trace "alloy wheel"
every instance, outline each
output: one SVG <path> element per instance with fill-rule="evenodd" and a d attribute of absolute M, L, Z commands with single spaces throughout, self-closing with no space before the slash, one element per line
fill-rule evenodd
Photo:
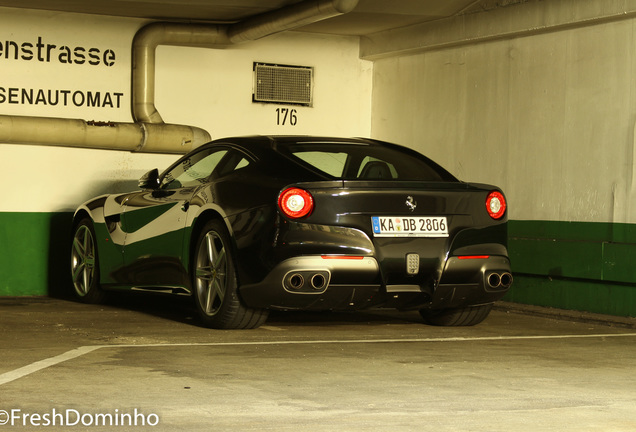
<path fill-rule="evenodd" d="M 217 314 L 222 306 L 227 292 L 228 275 L 227 271 L 228 265 L 226 249 L 220 235 L 215 231 L 208 231 L 200 243 L 197 251 L 195 277 L 196 283 L 196 292 L 202 312 L 208 316 L 212 316 Z"/>
<path fill-rule="evenodd" d="M 72 266 L 72 279 L 77 294 L 81 297 L 86 296 L 95 285 L 96 269 L 96 263 L 95 242 L 90 228 L 83 224 L 78 227 L 73 239 L 71 260 Z"/>

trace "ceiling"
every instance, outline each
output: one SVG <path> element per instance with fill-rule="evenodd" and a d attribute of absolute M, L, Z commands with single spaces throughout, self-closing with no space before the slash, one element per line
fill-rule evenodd
<path fill-rule="evenodd" d="M 0 6 L 68 12 L 176 21 L 229 23 L 295 3 L 300 0 L 89 0 L 0 0 Z M 311 32 L 341 35 L 364 35 L 445 18 L 461 14 L 489 9 L 507 3 L 518 2 L 523 0 L 363 0 L 359 0 L 358 4 L 352 12 L 303 27 L 299 30 Z"/>

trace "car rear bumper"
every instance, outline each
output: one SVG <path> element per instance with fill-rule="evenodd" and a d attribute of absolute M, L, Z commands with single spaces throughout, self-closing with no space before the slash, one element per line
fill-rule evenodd
<path fill-rule="evenodd" d="M 275 267 L 262 282 L 240 287 L 240 293 L 246 304 L 252 307 L 266 308 L 319 310 L 332 309 L 364 308 L 371 298 L 377 295 L 381 287 L 378 263 L 373 257 L 329 255 L 331 256 L 302 256 L 285 260 Z"/>
<path fill-rule="evenodd" d="M 503 297 L 512 283 L 509 260 L 506 256 L 450 257 L 446 260 L 439 283 L 429 284 L 430 275 L 413 275 L 411 283 L 385 284 L 380 267 L 374 257 L 348 256 L 333 256 L 304 256 L 287 259 L 274 268 L 262 282 L 241 286 L 240 294 L 244 302 L 250 307 L 261 308 L 314 310 L 354 310 L 375 307 L 388 307 L 400 309 L 446 309 L 491 303 Z"/>

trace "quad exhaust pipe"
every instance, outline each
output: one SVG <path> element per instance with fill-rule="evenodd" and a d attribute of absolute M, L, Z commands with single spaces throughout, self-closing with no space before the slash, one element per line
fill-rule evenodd
<path fill-rule="evenodd" d="M 487 283 L 490 288 L 508 288 L 512 285 L 513 277 L 511 273 L 507 272 L 500 273 L 492 272 L 487 277 Z"/>
<path fill-rule="evenodd" d="M 321 274 L 315 274 L 311 279 L 310 281 L 311 287 L 315 290 L 319 291 L 323 289 L 326 285 L 326 281 L 325 277 Z"/>
<path fill-rule="evenodd" d="M 330 276 L 328 271 L 295 271 L 287 274 L 283 279 L 283 286 L 287 291 L 296 292 L 322 292 L 327 288 L 329 277 Z"/>
<path fill-rule="evenodd" d="M 305 280 L 301 273 L 294 273 L 288 277 L 287 282 L 285 285 L 294 290 L 298 290 L 302 288 L 304 286 Z"/>

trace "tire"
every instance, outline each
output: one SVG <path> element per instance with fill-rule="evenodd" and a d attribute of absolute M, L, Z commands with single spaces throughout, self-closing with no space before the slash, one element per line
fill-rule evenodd
<path fill-rule="evenodd" d="M 420 310 L 420 314 L 427 324 L 439 326 L 472 326 L 481 323 L 489 314 L 494 304 L 488 304 L 486 305 L 472 306 L 463 308 L 449 309 L 436 311 L 426 310 Z"/>
<path fill-rule="evenodd" d="M 71 252 L 71 273 L 74 289 L 74 293 L 77 299 L 85 303 L 99 303 L 103 301 L 105 296 L 99 285 L 99 266 L 97 245 L 93 225 L 91 220 L 87 218 L 80 221 L 74 231 Z"/>
<path fill-rule="evenodd" d="M 222 222 L 218 220 L 213 220 L 206 223 L 196 241 L 193 258 L 192 275 L 194 304 L 199 317 L 205 326 L 218 329 L 246 329 L 257 328 L 267 320 L 268 310 L 247 308 L 238 296 L 238 283 L 230 239 L 226 229 Z"/>

